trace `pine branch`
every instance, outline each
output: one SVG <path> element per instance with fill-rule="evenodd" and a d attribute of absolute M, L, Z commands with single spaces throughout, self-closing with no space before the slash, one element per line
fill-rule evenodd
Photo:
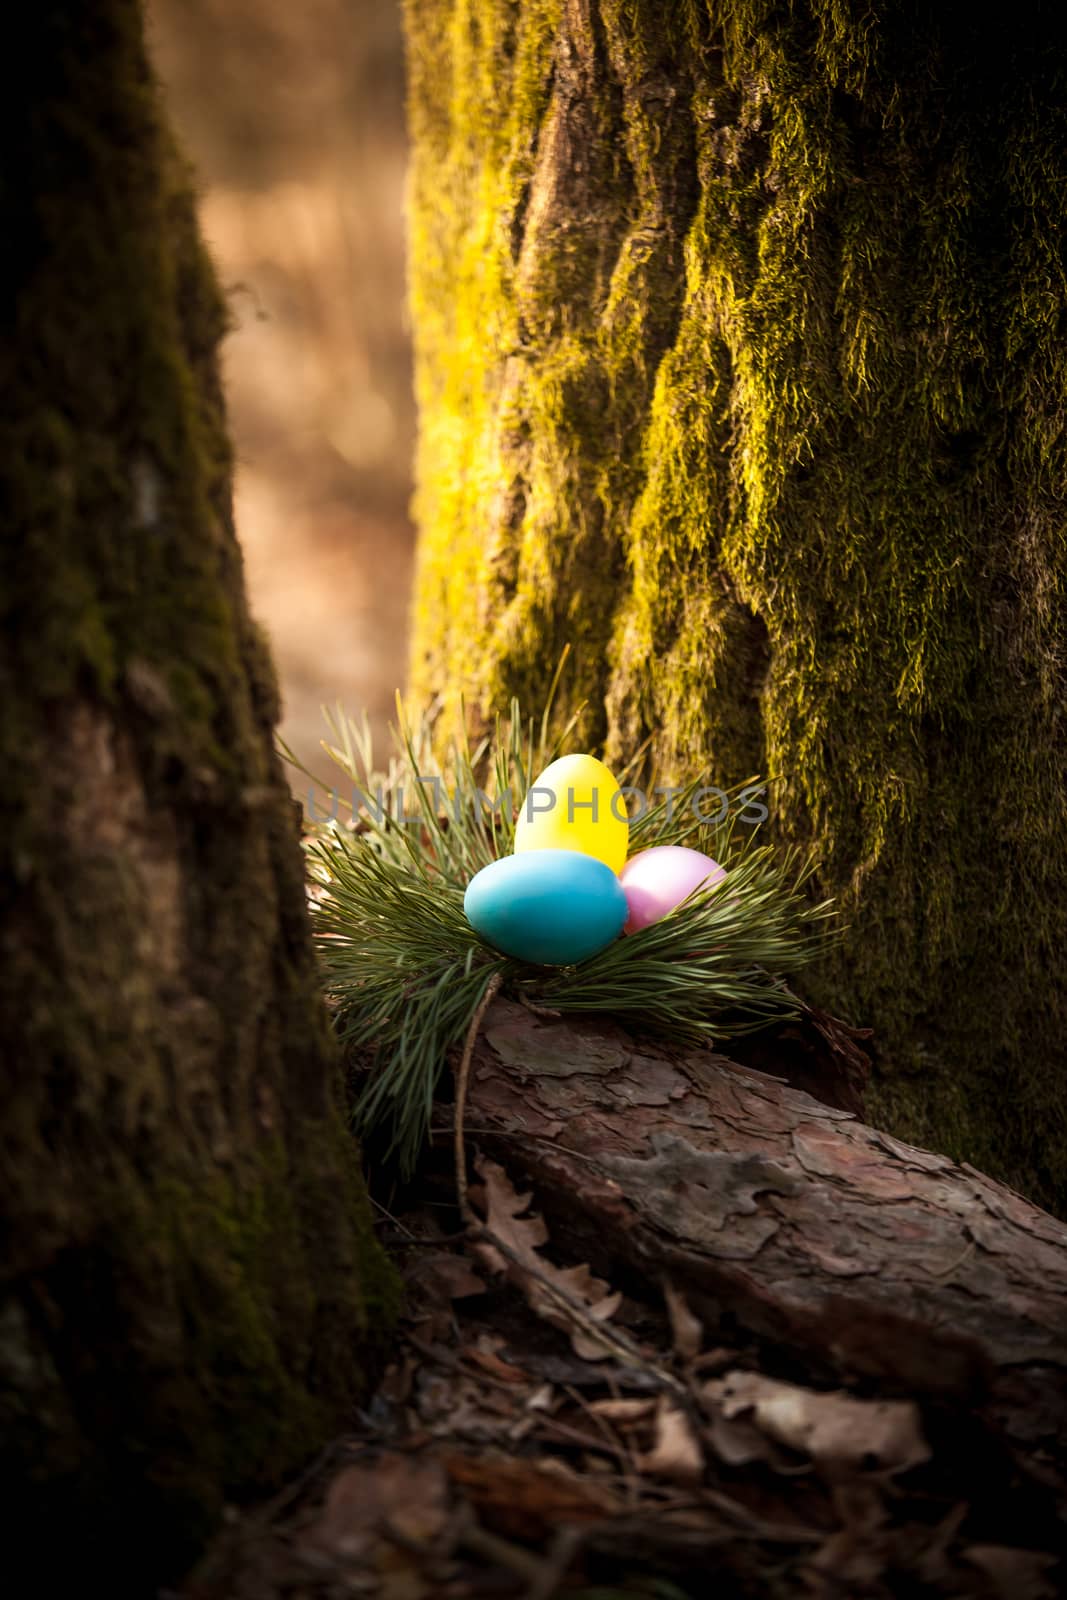
<path fill-rule="evenodd" d="M 698 821 L 689 802 L 706 781 L 703 775 L 631 823 L 631 852 L 656 844 L 689 844 L 715 857 L 728 876 L 646 929 L 619 939 L 575 968 L 544 968 L 507 958 L 484 943 L 463 914 L 463 892 L 473 873 L 512 849 L 516 811 L 531 781 L 573 735 L 576 716 L 552 738 L 550 703 L 537 723 L 524 720 L 515 701 L 508 716 L 473 751 L 465 741 L 452 745 L 439 769 L 433 761 L 433 713 L 410 725 L 400 708 L 396 753 L 384 773 L 374 769 L 369 733 L 338 710 L 328 720 L 333 740 L 324 747 L 361 794 L 382 803 L 353 811 L 350 820 L 316 826 L 308 851 L 313 886 L 313 918 L 325 986 L 344 1047 L 371 1057 L 371 1067 L 355 1098 L 354 1119 L 360 1134 L 384 1134 L 404 1173 L 410 1173 L 426 1140 L 435 1091 L 449 1050 L 468 1036 L 490 987 L 541 1011 L 599 1011 L 681 1042 L 709 1043 L 798 1015 L 799 1004 L 783 979 L 815 957 L 831 935 L 831 902 L 813 903 L 807 889 L 814 864 L 794 850 L 779 852 L 739 822 L 732 804 L 723 823 Z M 726 792 L 733 802 L 743 785 Z"/>

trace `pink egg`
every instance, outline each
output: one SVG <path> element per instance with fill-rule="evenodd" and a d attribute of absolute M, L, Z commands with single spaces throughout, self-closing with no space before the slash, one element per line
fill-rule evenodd
<path fill-rule="evenodd" d="M 631 933 L 654 923 L 671 911 L 702 885 L 718 884 L 726 875 L 725 869 L 707 855 L 683 846 L 656 846 L 644 850 L 627 861 L 619 876 L 629 908 L 629 916 L 623 932 Z"/>

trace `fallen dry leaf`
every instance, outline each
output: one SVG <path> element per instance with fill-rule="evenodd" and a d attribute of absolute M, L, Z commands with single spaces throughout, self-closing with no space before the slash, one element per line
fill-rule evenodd
<path fill-rule="evenodd" d="M 671 1327 L 675 1352 L 683 1360 L 692 1360 L 699 1354 L 703 1340 L 703 1323 L 690 1309 L 682 1291 L 668 1280 L 663 1280 L 663 1292 Z"/>
<path fill-rule="evenodd" d="M 657 1402 L 651 1398 L 638 1399 L 634 1398 L 611 1398 L 596 1400 L 589 1403 L 588 1410 L 608 1421 L 623 1424 L 627 1424 L 642 1420 L 652 1415 Z"/>
<path fill-rule="evenodd" d="M 484 1206 L 488 1228 L 521 1257 L 532 1261 L 539 1269 L 543 1264 L 535 1255 L 536 1250 L 548 1241 L 548 1228 L 540 1216 L 524 1216 L 532 1199 L 532 1192 L 519 1195 L 502 1167 L 480 1155 L 475 1161 L 475 1166 L 483 1181 Z M 487 1242 L 476 1245 L 476 1252 L 491 1272 L 507 1272 L 510 1262 Z"/>
<path fill-rule="evenodd" d="M 654 1448 L 639 1461 L 640 1468 L 652 1475 L 667 1478 L 678 1483 L 695 1483 L 702 1477 L 704 1464 L 703 1452 L 694 1430 L 685 1414 L 664 1397 L 661 1397 L 656 1411 L 656 1434 Z"/>
<path fill-rule="evenodd" d="M 1002 1600 L 1055 1600 L 1059 1588 L 1047 1575 L 1057 1559 L 1051 1554 L 989 1544 L 972 1544 L 961 1552 L 964 1560 L 984 1573 Z"/>
<path fill-rule="evenodd" d="M 452 1300 L 486 1293 L 486 1284 L 460 1256 L 444 1251 L 433 1251 L 421 1256 L 405 1273 L 406 1278 L 433 1296 Z"/>
<path fill-rule="evenodd" d="M 524 1217 L 532 1196 L 518 1194 L 503 1168 L 482 1156 L 474 1163 L 483 1181 L 487 1229 L 513 1252 L 518 1261 L 511 1260 L 487 1242 L 474 1246 L 479 1256 L 490 1272 L 504 1272 L 515 1282 L 536 1314 L 568 1334 L 575 1354 L 588 1361 L 607 1359 L 613 1352 L 588 1325 L 607 1321 L 621 1305 L 622 1293 L 612 1292 L 608 1284 L 594 1276 L 587 1264 L 560 1268 L 536 1252 L 548 1239 L 548 1230 L 541 1217 Z M 570 1306 L 553 1295 L 548 1285 L 558 1288 L 566 1296 L 580 1304 L 584 1316 L 577 1315 Z"/>
<path fill-rule="evenodd" d="M 898 1473 L 929 1459 L 930 1452 L 922 1433 L 918 1407 L 912 1400 L 862 1400 L 839 1391 L 818 1392 L 745 1371 L 734 1371 L 703 1385 L 703 1393 L 728 1422 L 746 1415 L 772 1440 L 810 1457 L 819 1466 L 831 1469 L 846 1467 L 886 1473 Z"/>
<path fill-rule="evenodd" d="M 720 1409 L 714 1406 L 706 1430 L 706 1437 L 718 1459 L 728 1467 L 744 1466 L 754 1462 L 763 1462 L 782 1475 L 811 1473 L 811 1462 L 784 1448 L 757 1427 L 749 1415 L 727 1418 Z"/>
<path fill-rule="evenodd" d="M 607 1485 L 591 1482 L 551 1457 L 534 1462 L 486 1453 L 476 1457 L 449 1453 L 444 1460 L 450 1480 L 461 1489 L 487 1524 L 504 1535 L 528 1541 L 556 1532 L 561 1525 L 580 1525 L 596 1522 L 621 1510 L 621 1503 Z"/>
<path fill-rule="evenodd" d="M 882 1484 L 878 1481 L 853 1479 L 847 1483 L 836 1486 L 832 1493 L 833 1506 L 840 1520 L 840 1527 L 833 1531 L 809 1560 L 809 1569 L 830 1579 L 828 1590 L 832 1593 L 847 1585 L 860 1592 L 877 1580 L 886 1569 L 889 1519 Z"/>
<path fill-rule="evenodd" d="M 736 1351 L 722 1346 L 717 1346 L 696 1356 L 692 1363 L 692 1370 L 695 1375 L 705 1372 L 722 1370 L 728 1367 L 736 1358 Z"/>
<path fill-rule="evenodd" d="M 447 1481 L 440 1463 L 429 1456 L 386 1451 L 373 1458 L 344 1468 L 332 1481 L 321 1513 L 303 1538 L 305 1546 L 350 1557 L 365 1557 L 392 1532 L 408 1543 L 427 1544 L 441 1532 L 447 1516 Z"/>
<path fill-rule="evenodd" d="M 517 1385 L 527 1384 L 530 1380 L 528 1374 L 520 1368 L 504 1360 L 491 1350 L 469 1344 L 460 1347 L 460 1353 L 463 1358 L 477 1365 L 492 1376 L 505 1383 Z"/>

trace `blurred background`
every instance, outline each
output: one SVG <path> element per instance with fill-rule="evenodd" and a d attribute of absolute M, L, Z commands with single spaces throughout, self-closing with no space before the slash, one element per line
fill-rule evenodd
<path fill-rule="evenodd" d="M 177 130 L 198 171 L 202 226 L 230 304 L 234 327 L 224 347 L 224 374 L 237 461 L 236 516 L 253 612 L 271 636 L 285 706 L 281 734 L 307 763 L 333 783 L 338 775 L 320 749 L 323 702 L 370 713 L 376 749 L 385 739 L 395 689 L 404 685 L 413 538 L 408 512 L 414 433 L 410 346 L 406 320 L 404 241 L 405 126 L 400 0 L 149 0 L 149 42 Z"/>

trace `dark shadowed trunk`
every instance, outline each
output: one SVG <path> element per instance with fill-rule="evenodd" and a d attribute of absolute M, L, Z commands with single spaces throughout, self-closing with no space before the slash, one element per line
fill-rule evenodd
<path fill-rule="evenodd" d="M 278 701 L 266 645 L 248 616 L 229 504 L 229 457 L 215 360 L 225 312 L 197 234 L 190 183 L 161 119 L 134 0 L 43 2 L 29 14 L 5 102 L 2 398 L 4 507 L 0 587 L 0 811 L 3 1259 L 0 1281 L 0 1359 L 5 1521 L 39 1536 L 39 1561 L 64 1553 L 87 1571 L 100 1554 L 115 1589 L 135 1567 L 159 1575 L 186 1560 L 229 1496 L 268 1487 L 305 1458 L 366 1386 L 392 1300 L 392 1280 L 372 1241 L 357 1160 L 333 1104 L 334 1051 L 316 985 L 296 824 L 271 737 Z"/>
<path fill-rule="evenodd" d="M 414 662 L 417 687 L 496 702 L 513 689 L 534 706 L 567 639 L 577 646 L 570 690 L 595 708 L 587 732 L 616 760 L 650 733 L 666 778 L 706 767 L 722 785 L 770 775 L 772 822 L 782 839 L 812 844 L 851 927 L 840 953 L 809 982 L 813 998 L 876 1029 L 875 1118 L 1009 1179 L 1050 1206 L 1067 1207 L 1067 1122 L 1062 1085 L 1067 1024 L 1064 680 L 1065 346 L 1063 335 L 1067 63 L 1055 8 L 1026 0 L 1008 16 L 968 5 L 671 0 L 408 0 L 413 140 L 413 288 L 421 417 L 418 504 L 422 535 Z"/>

